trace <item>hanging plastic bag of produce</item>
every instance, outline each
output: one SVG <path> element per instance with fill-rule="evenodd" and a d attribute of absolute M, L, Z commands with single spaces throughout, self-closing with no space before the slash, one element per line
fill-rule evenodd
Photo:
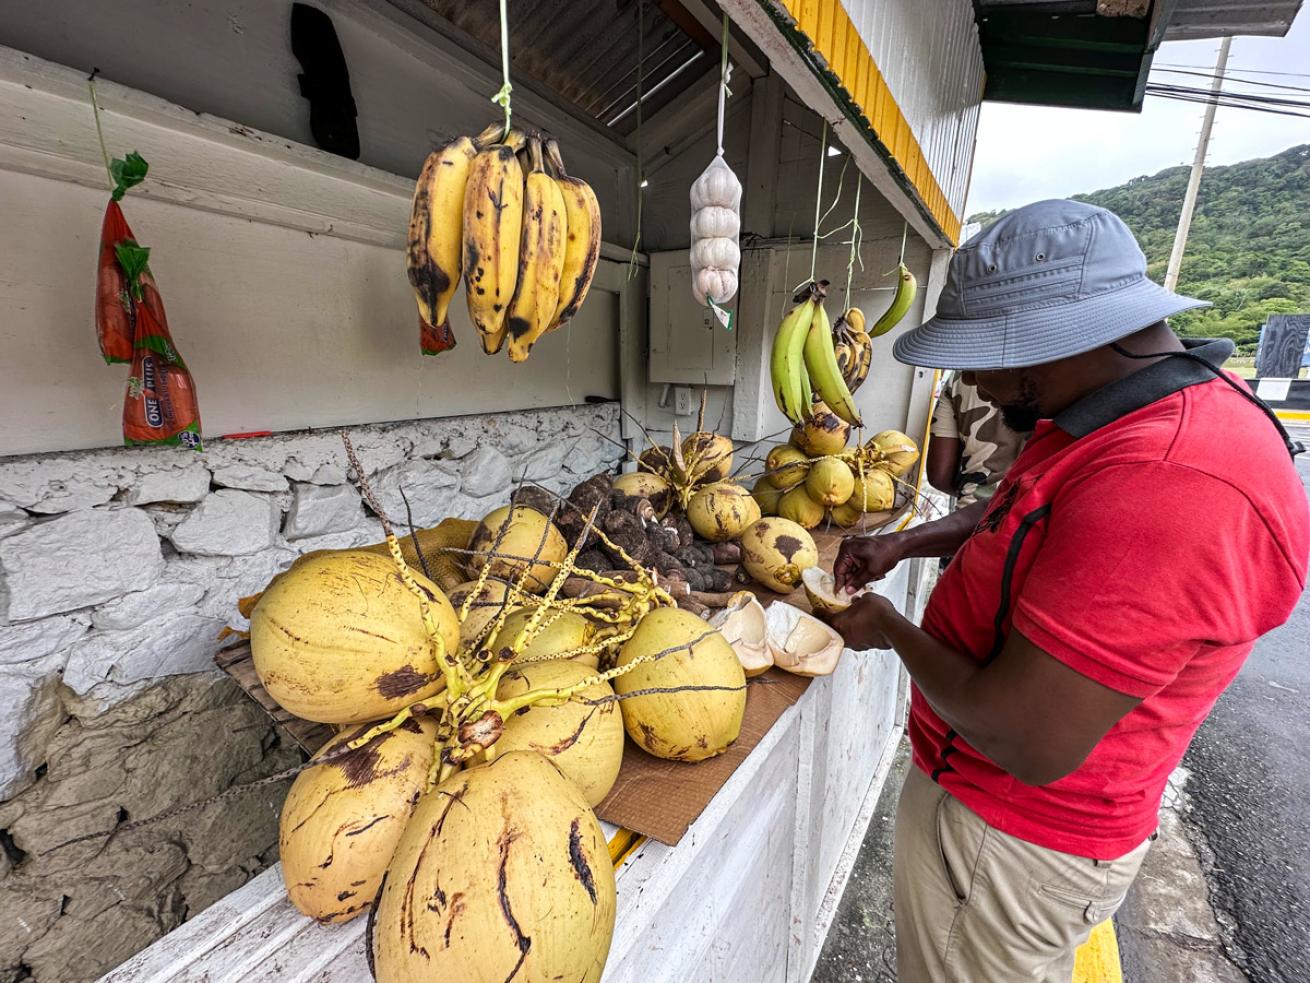
<path fill-rule="evenodd" d="M 717 155 L 692 185 L 690 193 L 691 215 L 690 226 L 691 238 L 690 259 L 693 293 L 699 303 L 717 307 L 725 304 L 735 296 L 738 286 L 741 183 L 724 159 L 723 135 L 725 102 L 731 68 L 727 59 L 727 20 L 725 16 L 718 111 Z M 727 327 L 730 321 L 721 317 Z"/>
<path fill-rule="evenodd" d="M 100 350 L 107 364 L 132 362 L 134 336 L 126 274 L 116 258 L 119 245 L 136 246 L 135 239 L 118 203 L 129 189 L 144 180 L 149 164 L 138 154 L 134 152 L 109 163 L 109 174 L 114 184 L 102 223 L 98 263 L 95 308 L 95 320 Z M 158 319 L 165 320 L 158 290 L 148 270 L 142 273 L 141 284 L 144 301 L 152 307 Z"/>
<path fill-rule="evenodd" d="M 145 302 L 143 275 L 147 275 L 150 250 L 134 243 L 118 245 L 115 256 L 126 277 L 129 315 L 133 329 L 132 365 L 126 388 L 123 415 L 124 444 L 128 446 L 160 444 L 186 447 L 198 451 L 202 449 L 201 424 L 194 380 L 175 347 L 160 305 L 157 309 Z"/>

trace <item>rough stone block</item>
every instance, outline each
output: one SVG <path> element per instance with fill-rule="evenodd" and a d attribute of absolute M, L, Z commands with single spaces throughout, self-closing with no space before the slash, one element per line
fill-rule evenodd
<path fill-rule="evenodd" d="M 562 440 L 544 445 L 528 455 L 520 465 L 516 476 L 528 481 L 543 482 L 553 478 L 561 471 L 566 449 Z"/>
<path fill-rule="evenodd" d="M 381 505 L 393 523 L 402 528 L 406 528 L 407 518 L 405 504 L 400 491 L 401 487 L 408 499 L 415 525 L 421 527 L 431 526 L 450 514 L 460 480 L 459 475 L 448 472 L 434 461 L 420 460 L 382 471 L 372 479 L 372 485 Z"/>
<path fill-rule="evenodd" d="M 216 636 L 223 626 L 221 621 L 187 611 L 156 618 L 133 629 L 96 632 L 72 649 L 64 675 L 64 683 L 76 693 L 83 694 L 101 682 L 125 684 L 167 676 L 198 672 L 213 668 L 213 656 L 218 647 Z"/>
<path fill-rule="evenodd" d="M 213 483 L 221 487 L 260 492 L 279 492 L 287 490 L 288 486 L 287 478 L 283 475 L 272 471 L 243 464 L 237 464 L 219 468 L 213 472 Z"/>
<path fill-rule="evenodd" d="M 62 665 L 62 655 L 52 655 L 44 659 L 15 666 L 0 668 L 0 800 L 7 799 L 32 783 L 34 770 L 44 759 L 47 745 L 66 715 L 59 699 L 59 670 Z"/>
<path fill-rule="evenodd" d="M 350 530 L 363 520 L 360 494 L 350 485 L 323 486 L 315 484 L 296 484 L 283 532 L 288 541 Z"/>
<path fill-rule="evenodd" d="M 490 495 L 505 494 L 510 490 L 513 480 L 511 464 L 508 458 L 497 449 L 484 444 L 462 460 L 463 472 L 460 488 L 461 494 L 476 498 L 483 498 Z"/>
<path fill-rule="evenodd" d="M 224 489 L 209 494 L 187 518 L 173 530 L 170 539 L 180 552 L 208 556 L 237 556 L 255 553 L 272 545 L 276 539 L 278 513 L 269 499 L 246 491 Z"/>
<path fill-rule="evenodd" d="M 166 578 L 148 589 L 127 594 L 98 608 L 92 613 L 91 622 L 98 629 L 109 631 L 120 631 L 135 628 L 165 614 L 191 607 L 203 598 L 205 591 L 202 586 L 194 584 L 169 582 Z"/>
<path fill-rule="evenodd" d="M 198 503 L 209 493 L 211 478 L 209 470 L 198 463 L 182 469 L 146 473 L 135 480 L 127 492 L 126 500 L 129 504 L 140 505 L 166 502 L 183 504 Z"/>
<path fill-rule="evenodd" d="M 0 665 L 9 665 L 30 662 L 64 650 L 84 636 L 90 629 L 89 618 L 84 614 L 79 614 L 53 617 L 7 626 L 0 626 Z"/>
<path fill-rule="evenodd" d="M 164 567 L 159 541 L 150 518 L 137 508 L 82 510 L 34 526 L 0 541 L 0 621 L 24 621 L 93 605 L 152 585 Z"/>

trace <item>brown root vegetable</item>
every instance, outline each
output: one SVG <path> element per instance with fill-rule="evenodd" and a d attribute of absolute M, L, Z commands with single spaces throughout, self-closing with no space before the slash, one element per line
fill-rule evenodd
<path fill-rule="evenodd" d="M 742 554 L 740 544 L 734 541 L 717 543 L 713 547 L 713 561 L 715 565 L 734 565 L 741 562 Z"/>
<path fill-rule="evenodd" d="M 632 513 L 619 509 L 613 509 L 605 517 L 601 524 L 604 531 L 611 542 L 625 551 L 632 560 L 643 565 L 648 565 L 653 558 L 654 550 L 647 538 L 643 521 Z M 610 556 L 615 566 L 624 565 L 623 557 L 608 544 L 603 544 L 601 548 L 606 555 Z"/>
<path fill-rule="evenodd" d="M 514 492 L 511 500 L 513 504 L 531 508 L 545 515 L 550 515 L 559 505 L 559 500 L 556 495 L 545 489 L 535 485 L 524 485 Z"/>
<path fill-rule="evenodd" d="M 711 568 L 704 572 L 704 578 L 707 582 L 707 589 L 718 592 L 727 592 L 733 588 L 733 576 L 730 570 Z"/>
<path fill-rule="evenodd" d="M 590 548 L 579 554 L 575 566 L 596 572 L 600 572 L 610 565 L 609 559 L 597 548 Z"/>

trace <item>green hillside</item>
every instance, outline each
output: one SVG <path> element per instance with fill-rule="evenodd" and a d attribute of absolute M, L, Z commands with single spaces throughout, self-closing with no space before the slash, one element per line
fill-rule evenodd
<path fill-rule="evenodd" d="M 1269 314 L 1310 312 L 1310 145 L 1301 145 L 1270 157 L 1205 170 L 1178 286 L 1181 293 L 1211 301 L 1215 307 L 1178 316 L 1170 322 L 1184 335 L 1234 338 L 1242 352 L 1253 353 L 1260 327 Z M 1178 166 L 1112 188 L 1073 197 L 1110 209 L 1122 217 L 1137 236 L 1147 256 L 1151 278 L 1162 282 L 1190 169 Z M 971 216 L 970 221 L 990 222 L 1004 213 L 996 212 Z"/>

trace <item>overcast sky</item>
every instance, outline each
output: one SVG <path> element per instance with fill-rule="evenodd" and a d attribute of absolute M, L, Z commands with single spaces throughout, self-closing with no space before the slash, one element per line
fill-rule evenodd
<path fill-rule="evenodd" d="M 965 215 L 1116 186 L 1131 178 L 1192 161 L 1204 106 L 1148 96 L 1141 114 L 1058 109 L 989 102 L 983 104 L 973 176 Z M 1273 154 L 1295 144 L 1310 143 L 1310 120 L 1223 107 L 1217 111 L 1208 157 L 1209 164 L 1226 164 Z M 1286 38 L 1238 37 L 1232 43 L 1228 72 L 1271 71 L 1310 74 L 1310 4 L 1301 11 Z M 1155 57 L 1152 82 L 1208 87 L 1210 79 L 1163 72 L 1163 66 L 1195 66 L 1198 71 L 1213 73 L 1219 41 L 1165 43 Z M 1289 95 L 1310 101 L 1310 92 L 1290 92 L 1225 84 L 1225 88 L 1262 94 Z M 1242 76 L 1310 88 L 1310 77 Z"/>

